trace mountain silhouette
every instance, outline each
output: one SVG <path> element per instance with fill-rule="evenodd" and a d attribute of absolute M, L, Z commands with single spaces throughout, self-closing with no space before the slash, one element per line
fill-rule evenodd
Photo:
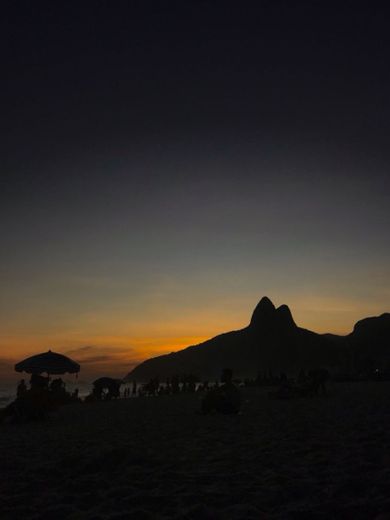
<path fill-rule="evenodd" d="M 321 366 L 339 369 L 345 365 L 350 357 L 350 349 L 356 349 L 359 360 L 365 357 L 373 340 L 377 341 L 378 348 L 375 352 L 383 358 L 385 354 L 385 344 L 389 346 L 390 334 L 390 313 L 376 318 L 368 318 L 357 323 L 352 333 L 347 336 L 339 336 L 331 334 L 319 334 L 297 326 L 287 305 L 276 308 L 270 299 L 265 296 L 260 301 L 253 312 L 249 325 L 242 329 L 221 334 L 202 343 L 188 347 L 177 352 L 148 359 L 133 369 L 125 378 L 130 380 L 145 381 L 156 376 L 163 378 L 179 374 L 194 374 L 203 379 L 217 378 L 222 368 L 231 367 L 237 377 L 253 377 L 260 371 L 297 371 L 302 368 Z"/>
<path fill-rule="evenodd" d="M 249 327 L 254 330 L 269 330 L 279 328 L 287 329 L 296 327 L 294 320 L 293 320 L 291 312 L 287 305 L 283 305 L 276 309 L 274 305 L 268 297 L 263 297 L 258 304 L 253 312 Z"/>
<path fill-rule="evenodd" d="M 377 365 L 383 368 L 390 368 L 390 313 L 385 313 L 377 317 L 371 317 L 360 320 L 356 323 L 352 332 L 346 339 L 348 343 L 350 353 L 352 354 L 355 364 L 361 369 L 374 369 Z"/>

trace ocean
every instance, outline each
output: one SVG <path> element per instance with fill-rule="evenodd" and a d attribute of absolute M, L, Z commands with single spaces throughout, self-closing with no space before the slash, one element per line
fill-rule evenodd
<path fill-rule="evenodd" d="M 8 384 L 0 384 L 0 408 L 4 407 L 16 397 L 16 390 L 15 385 Z"/>
<path fill-rule="evenodd" d="M 17 383 L 0 383 L 0 409 L 6 406 L 16 398 Z M 69 380 L 64 379 L 67 391 L 71 393 L 77 388 L 79 389 L 79 397 L 83 398 L 88 395 L 91 391 L 92 387 L 92 382 Z M 26 376 L 25 380 L 28 387 L 29 376 Z"/>
<path fill-rule="evenodd" d="M 78 380 L 73 378 L 71 379 L 63 378 L 65 385 L 67 391 L 71 393 L 78 387 L 79 393 L 79 398 L 83 399 L 90 394 L 93 386 L 91 381 Z M 0 381 L 0 409 L 6 406 L 16 398 L 17 382 L 8 383 Z M 130 383 L 121 386 L 121 395 L 126 387 L 132 389 L 132 384 Z M 29 376 L 24 377 L 25 380 L 28 387 Z"/>

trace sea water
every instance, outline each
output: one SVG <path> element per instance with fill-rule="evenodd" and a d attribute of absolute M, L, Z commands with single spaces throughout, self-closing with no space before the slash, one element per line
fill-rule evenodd
<path fill-rule="evenodd" d="M 5 383 L 0 381 L 0 409 L 6 406 L 16 398 L 17 386 L 18 383 Z M 78 392 L 79 397 L 83 399 L 91 392 L 92 388 L 92 382 L 84 381 L 70 380 L 64 379 L 66 391 L 72 394 L 76 388 L 78 389 L 79 393 Z M 28 388 L 29 388 L 29 376 L 26 378 L 24 378 Z"/>
<path fill-rule="evenodd" d="M 13 400 L 15 399 L 16 395 L 16 389 L 14 384 L 0 383 L 0 408 L 2 408 L 8 404 Z"/>
<path fill-rule="evenodd" d="M 74 378 L 67 378 L 66 376 L 62 378 L 65 384 L 66 392 L 73 393 L 75 389 L 78 389 L 78 395 L 82 400 L 91 393 L 93 386 L 93 381 L 79 380 Z M 16 398 L 17 386 L 18 382 L 8 383 L 0 381 L 0 409 L 6 406 Z M 133 397 L 132 391 L 132 383 L 130 383 L 121 386 L 121 396 L 125 388 L 130 388 L 130 397 Z M 30 375 L 24 378 L 28 388 L 29 388 L 29 381 Z M 139 387 L 142 385 L 137 385 L 137 392 Z"/>

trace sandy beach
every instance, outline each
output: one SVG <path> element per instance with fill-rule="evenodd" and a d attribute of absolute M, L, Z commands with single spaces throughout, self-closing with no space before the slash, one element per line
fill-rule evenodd
<path fill-rule="evenodd" d="M 267 389 L 243 389 L 243 414 L 236 416 L 213 415 L 205 416 L 198 414 L 200 395 L 196 394 L 133 399 L 63 406 L 44 422 L 20 425 L 4 424 L 0 426 L 1 447 L 0 516 L 5 519 L 151 519 L 155 518 L 200 519 L 358 519 L 390 518 L 390 383 L 332 383 L 326 397 L 285 401 L 267 399 Z"/>

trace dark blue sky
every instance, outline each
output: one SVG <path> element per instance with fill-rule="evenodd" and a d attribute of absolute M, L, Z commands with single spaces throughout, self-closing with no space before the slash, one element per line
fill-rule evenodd
<path fill-rule="evenodd" d="M 319 330 L 347 332 L 360 316 L 389 310 L 389 162 L 389 10 L 380 3 L 343 2 L 343 6 L 330 7 L 325 2 L 147 2 L 95 2 L 4 2 L 1 19 L 2 86 L 1 191 L 1 349 L 6 352 L 14 347 L 26 351 L 39 344 L 124 346 L 148 353 L 148 341 L 170 351 L 184 337 L 202 337 L 245 324 L 257 300 L 266 293 L 277 303 L 289 303 L 299 324 Z"/>

